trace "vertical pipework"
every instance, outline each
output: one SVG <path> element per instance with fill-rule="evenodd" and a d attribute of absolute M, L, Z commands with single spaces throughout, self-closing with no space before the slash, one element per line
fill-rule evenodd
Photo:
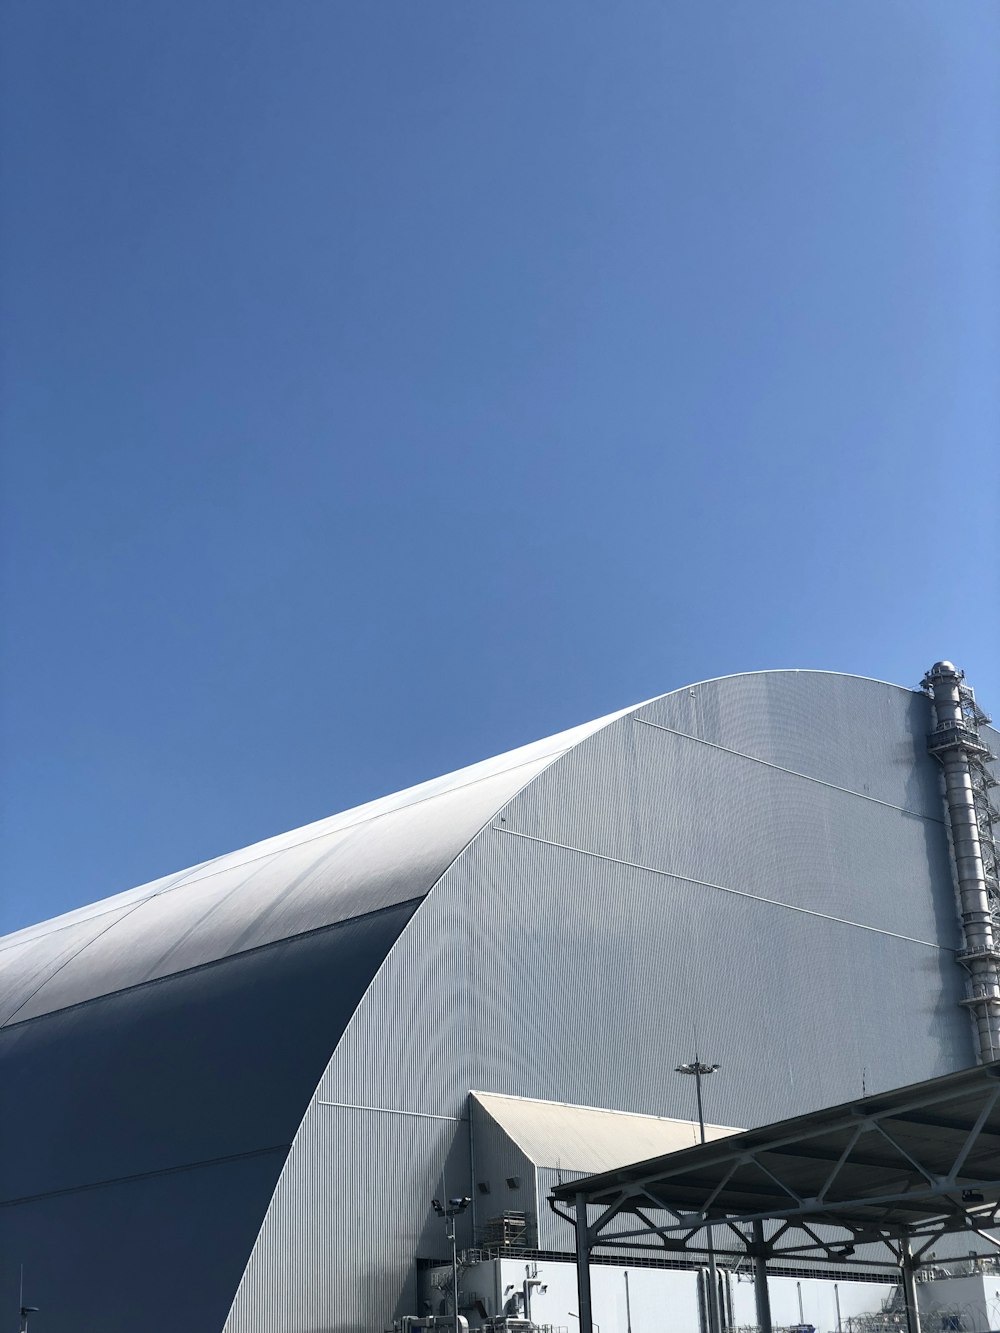
<path fill-rule="evenodd" d="M 1000 986 L 997 914 L 996 852 L 990 825 L 996 814 L 989 802 L 988 789 L 995 782 L 985 765 L 994 758 L 980 736 L 979 727 L 989 720 L 976 706 L 973 691 L 963 683 L 965 675 L 948 662 L 937 662 L 921 682 L 932 701 L 935 725 L 928 739 L 928 751 L 940 762 L 962 931 L 962 947 L 957 957 L 970 976 L 969 992 L 963 1003 L 969 1010 L 975 1026 L 980 1060 L 985 1063 L 1000 1058 Z"/>

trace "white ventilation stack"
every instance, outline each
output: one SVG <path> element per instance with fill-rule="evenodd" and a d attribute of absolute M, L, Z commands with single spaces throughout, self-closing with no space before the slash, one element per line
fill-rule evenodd
<path fill-rule="evenodd" d="M 964 942 L 957 958 L 970 974 L 969 993 L 963 1003 L 969 1010 L 976 1028 L 980 1061 L 984 1063 L 1000 1059 L 1000 948 L 1000 887 L 992 824 L 999 817 L 989 798 L 990 788 L 997 785 L 987 765 L 995 758 L 984 742 L 979 729 L 991 720 L 977 707 L 973 690 L 964 683 L 964 674 L 948 661 L 936 662 L 921 682 L 932 701 L 936 724 L 928 739 L 928 750 L 943 766 L 943 790 Z"/>

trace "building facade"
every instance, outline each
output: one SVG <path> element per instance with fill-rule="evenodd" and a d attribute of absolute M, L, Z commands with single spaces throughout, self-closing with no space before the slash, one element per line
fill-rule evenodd
<path fill-rule="evenodd" d="M 926 751 L 933 711 L 922 692 L 826 672 L 775 671 L 708 681 L 8 937 L 0 946 L 4 1088 L 0 1238 L 3 1292 L 13 1293 L 23 1263 L 26 1295 L 53 1329 L 205 1333 L 378 1333 L 403 1313 L 418 1313 L 420 1270 L 445 1250 L 431 1198 L 469 1194 L 474 1203 L 459 1221 L 459 1246 L 472 1249 L 499 1200 L 478 1190 L 472 1092 L 692 1121 L 692 1089 L 674 1066 L 699 1054 L 722 1067 L 707 1088 L 709 1121 L 744 1128 L 975 1064 L 977 1053 L 957 954 L 961 941 L 939 765 Z M 571 1250 L 544 1212 L 545 1172 L 529 1194 L 504 1184 L 504 1208 L 533 1214 L 548 1251 Z"/>

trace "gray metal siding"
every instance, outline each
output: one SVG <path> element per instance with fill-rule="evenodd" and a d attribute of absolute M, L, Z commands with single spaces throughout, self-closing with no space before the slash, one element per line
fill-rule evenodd
<path fill-rule="evenodd" d="M 0 945 L 0 1026 L 16 1018 L 29 1000 L 72 958 L 128 911 L 128 907 L 117 907 L 94 917 L 65 923 L 45 934 L 25 937 Z"/>
<path fill-rule="evenodd" d="M 575 1250 L 575 1229 L 561 1217 L 554 1213 L 548 1203 L 548 1196 L 558 1183 L 566 1183 L 583 1176 L 583 1172 L 566 1171 L 549 1168 L 540 1168 L 538 1172 L 537 1187 L 540 1204 L 539 1249 L 572 1254 Z"/>
<path fill-rule="evenodd" d="M 0 940 L 3 1005 L 0 1050 L 6 1093 L 0 1118 L 0 1226 L 8 1242 L 0 1251 L 0 1290 L 9 1290 L 22 1261 L 53 1323 L 110 1330 L 177 1328 L 218 1332 L 291 1141 L 332 1050 L 365 987 L 419 899 L 498 807 L 565 749 L 603 724 L 600 720 L 172 875 Z M 468 1166 L 451 1164 L 448 1174 L 458 1180 Z M 127 1274 L 108 1277 L 113 1264 L 128 1265 Z"/>
<path fill-rule="evenodd" d="M 911 882 L 913 865 L 924 864 L 923 881 L 948 882 L 951 868 L 939 799 L 935 815 L 915 813 L 873 799 L 864 791 L 835 786 L 626 718 L 564 758 L 559 768 L 573 799 L 560 806 L 547 783 L 532 784 L 506 806 L 502 830 L 659 870 L 666 875 L 781 902 L 936 943 L 959 944 L 956 913 L 950 898 L 919 891 Z M 631 806 L 625 813 L 609 796 L 603 760 L 612 747 L 621 753 L 615 772 L 630 771 Z M 879 854 L 887 837 L 893 849 L 892 858 Z M 936 777 L 931 759 L 922 761 Z"/>
<path fill-rule="evenodd" d="M 700 1131 L 696 1120 L 640 1115 L 551 1101 L 476 1093 L 473 1099 L 534 1164 L 545 1167 L 561 1166 L 587 1174 L 601 1173 L 698 1144 Z M 711 1141 L 739 1131 L 737 1127 L 722 1127 L 708 1123 L 705 1134 Z"/>
<path fill-rule="evenodd" d="M 473 1095 L 469 1100 L 474 1150 L 475 1178 L 471 1195 L 475 1208 L 473 1229 L 478 1237 L 486 1223 L 510 1209 L 527 1213 L 532 1245 L 537 1239 L 537 1201 L 535 1187 L 535 1167 L 528 1157 Z M 478 1181 L 486 1181 L 490 1186 L 490 1193 L 484 1196 L 478 1192 Z M 507 1179 L 515 1179 L 520 1183 L 514 1188 L 509 1188 Z"/>
<path fill-rule="evenodd" d="M 687 721 L 720 750 L 624 718 L 584 741 L 538 777 L 479 835 L 424 901 L 373 982 L 332 1058 L 300 1130 L 227 1323 L 228 1333 L 253 1333 L 281 1313 L 286 1330 L 377 1330 L 396 1312 L 414 1308 L 413 1257 L 434 1243 L 428 1207 L 444 1161 L 467 1158 L 466 1094 L 474 1089 L 691 1118 L 694 1091 L 672 1068 L 694 1048 L 724 1068 L 706 1087 L 708 1119 L 750 1126 L 859 1094 L 913 1081 L 973 1063 L 972 1033 L 960 1006 L 962 975 L 953 958 L 954 906 L 934 769 L 924 750 L 925 701 L 895 687 L 820 673 L 778 673 L 714 682 L 701 702 L 687 690 L 639 710 L 649 720 Z M 452 1121 L 386 1113 L 392 1109 L 457 1117 Z M 290 1254 L 311 1283 L 287 1276 Z M 353 1104 L 351 1111 L 319 1106 L 322 1100 Z"/>
<path fill-rule="evenodd" d="M 51 1327 L 98 1328 L 104 1333 L 185 1329 L 190 1333 L 218 1333 L 308 1099 L 365 987 L 414 909 L 411 903 L 6 1028 L 0 1034 L 5 1089 L 0 1154 L 0 1289 L 10 1291 L 21 1263 Z"/>
<path fill-rule="evenodd" d="M 13 1015 L 19 1021 L 189 969 L 408 900 L 425 892 L 500 804 L 539 769 L 536 761 L 359 821 L 315 835 L 304 829 L 299 843 L 287 834 L 278 850 L 247 851 L 197 869 L 191 875 L 129 905 L 53 969 L 51 976 Z M 51 938 L 62 956 L 62 945 L 54 932 Z"/>
<path fill-rule="evenodd" d="M 272 1154 L 225 1162 L 195 1171 L 177 1171 L 151 1178 L 111 1183 L 97 1190 L 71 1192 L 29 1202 L 18 1207 L 0 1206 L 0 1302 L 8 1329 L 16 1327 L 20 1264 L 24 1265 L 24 1300 L 41 1308 L 31 1327 L 65 1333 L 219 1333 L 284 1156 Z"/>
<path fill-rule="evenodd" d="M 766 761 L 939 819 L 941 814 L 936 768 L 926 755 L 926 738 L 931 726 L 930 702 L 920 693 L 865 678 L 818 671 L 768 671 L 704 682 L 666 695 L 634 710 L 637 718 L 665 725 Z"/>
<path fill-rule="evenodd" d="M 415 1308 L 414 1255 L 442 1258 L 447 1248 L 429 1198 L 470 1189 L 469 1088 L 690 1118 L 694 1092 L 672 1069 L 694 1049 L 724 1066 L 706 1088 L 708 1119 L 751 1125 L 871 1090 L 959 1068 L 975 1058 L 953 951 L 958 935 L 936 768 L 924 750 L 930 711 L 921 695 L 857 678 L 792 671 L 709 682 L 165 879 L 0 942 L 9 1023 L 0 1035 L 7 1096 L 0 1135 L 0 1295 L 23 1260 L 46 1319 L 109 1333 L 176 1328 L 217 1333 L 227 1307 L 231 1333 L 377 1331 L 395 1311 Z M 459 1243 L 472 1242 L 472 1216 L 465 1217 Z"/>

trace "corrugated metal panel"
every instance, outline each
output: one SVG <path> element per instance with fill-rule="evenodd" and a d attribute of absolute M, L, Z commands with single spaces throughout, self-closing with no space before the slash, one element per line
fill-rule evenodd
<path fill-rule="evenodd" d="M 166 876 L 38 924 L 27 927 L 0 939 L 0 951 L 8 945 L 43 936 L 66 925 L 101 915 L 110 910 L 131 906 L 169 888 L 189 884 L 224 871 L 252 864 L 272 855 L 425 802 L 431 799 L 531 765 L 542 766 L 612 720 L 631 710 L 626 708 L 617 712 L 366 803 Z"/>
<path fill-rule="evenodd" d="M 698 1042 L 702 1055 L 724 1066 L 705 1088 L 709 1120 L 750 1125 L 871 1090 L 959 1068 L 974 1058 L 951 945 L 955 914 L 934 769 L 924 754 L 924 703 L 917 695 L 854 678 L 771 672 L 683 691 L 469 772 L 257 846 L 7 941 L 9 957 L 42 937 L 32 966 L 52 976 L 6 1031 L 12 1086 L 31 1095 L 7 1100 L 4 1170 L 18 1191 L 71 1191 L 24 1205 L 86 1229 L 91 1196 L 95 1237 L 135 1267 L 128 1293 L 143 1286 L 115 1189 L 133 1190 L 139 1217 L 160 1217 L 167 1256 L 149 1259 L 147 1290 L 159 1292 L 160 1275 L 233 1290 L 227 1238 L 172 1252 L 169 1238 L 201 1206 L 200 1184 L 184 1190 L 137 1180 L 206 1181 L 220 1158 L 278 1147 L 254 1186 L 220 1191 L 205 1216 L 259 1219 L 260 1180 L 277 1171 L 281 1146 L 264 1141 L 299 1126 L 226 1326 L 376 1333 L 396 1310 L 414 1307 L 414 1254 L 444 1257 L 441 1222 L 429 1210 L 430 1197 L 471 1187 L 467 1090 L 689 1118 L 694 1112 L 692 1082 L 673 1073 Z M 457 857 L 389 951 L 410 906 L 385 907 L 384 938 L 364 944 L 351 935 L 376 918 L 329 924 L 373 906 L 419 897 L 457 851 Z M 125 1299 L 101 1310 L 102 1327 L 151 1331 L 175 1322 L 175 1305 L 137 1311 Z M 65 1265 L 78 1294 L 45 1308 L 78 1324 L 92 1285 L 93 1246 Z M 368 977 L 382 961 L 321 1077 L 319 1074 Z M 184 1327 L 218 1329 L 211 1300 Z M 461 852 L 475 830 L 501 804 L 506 808 Z M 461 1244 L 472 1241 L 472 1216 L 462 1220 Z"/>
<path fill-rule="evenodd" d="M 472 1228 L 478 1241 L 482 1242 L 484 1228 L 488 1227 L 492 1219 L 500 1219 L 506 1210 L 522 1211 L 527 1215 L 529 1244 L 536 1244 L 538 1201 L 535 1187 L 536 1175 L 534 1164 L 488 1112 L 477 1096 L 471 1095 L 468 1104 L 472 1145 L 471 1157 L 474 1163 L 473 1188 L 470 1192 L 474 1212 Z M 487 1196 L 480 1193 L 478 1187 L 480 1180 L 489 1185 L 490 1192 Z"/>
<path fill-rule="evenodd" d="M 22 938 L 0 949 L 0 1027 L 11 1019 L 50 978 L 73 957 L 117 921 L 129 908 L 119 907 L 93 917 L 69 922 L 46 935 Z"/>
<path fill-rule="evenodd" d="M 18 1021 L 164 976 L 421 896 L 516 786 L 536 773 L 542 760 L 477 782 L 252 860 L 204 872 L 192 883 L 173 887 L 135 905 L 71 959 L 15 1014 Z"/>
<path fill-rule="evenodd" d="M 24 1265 L 24 1300 L 42 1308 L 32 1327 L 79 1333 L 178 1333 L 218 1333 L 253 1241 L 256 1225 L 272 1193 L 281 1158 L 273 1155 L 221 1162 L 200 1171 L 171 1173 L 134 1181 L 112 1183 L 99 1190 L 67 1193 L 18 1206 L 0 1206 L 0 1285 L 9 1328 L 17 1317 L 20 1265 Z"/>
<path fill-rule="evenodd" d="M 559 767 L 573 799 L 561 805 L 550 783 L 534 783 L 509 802 L 498 825 L 507 831 L 617 858 L 738 893 L 751 893 L 812 911 L 833 912 L 861 924 L 959 947 L 958 926 L 954 907 L 928 891 L 929 884 L 950 878 L 950 864 L 943 820 L 905 813 L 895 807 L 625 718 L 565 756 Z M 627 761 L 630 782 L 609 788 L 607 753 L 616 747 L 625 758 L 610 770 L 621 773 Z M 880 853 L 886 838 L 892 840 L 893 856 Z M 913 864 L 921 865 L 919 883 L 912 882 Z"/>
<path fill-rule="evenodd" d="M 735 1058 L 738 1078 L 711 1080 L 708 1116 L 717 1123 L 760 1123 L 785 1107 L 821 1105 L 860 1088 L 862 1069 L 890 1086 L 972 1062 L 971 1035 L 958 1003 L 962 980 L 951 951 L 771 904 L 711 891 L 636 868 L 489 831 L 467 853 L 422 906 L 361 1006 L 341 1045 L 344 1056 L 357 1039 L 356 1057 L 331 1068 L 326 1096 L 458 1115 L 467 1088 L 595 1105 L 588 1091 L 601 1090 L 599 1104 L 637 1113 L 691 1117 L 694 1090 L 671 1071 L 698 1038 L 704 1057 L 717 1061 L 722 1045 Z M 401 1012 L 407 1014 L 406 1041 L 393 1041 L 375 1067 L 360 1057 Z M 767 1071 L 746 1068 L 763 1043 L 768 1049 Z M 427 1106 L 429 1088 L 445 1103 Z"/>
<path fill-rule="evenodd" d="M 551 1168 L 540 1168 L 538 1172 L 537 1187 L 540 1202 L 539 1217 L 539 1248 L 557 1252 L 573 1253 L 575 1249 L 575 1231 L 573 1226 L 552 1210 L 548 1203 L 549 1194 L 556 1185 L 582 1176 L 587 1173 Z"/>
<path fill-rule="evenodd" d="M 524 1098 L 516 1098 L 473 1092 L 473 1097 L 536 1166 L 558 1168 L 581 1173 L 597 1173 L 696 1145 L 700 1141 L 697 1121 L 651 1116 L 641 1116 L 596 1108 Z M 706 1125 L 706 1137 L 712 1141 L 740 1131 L 735 1127 Z"/>
<path fill-rule="evenodd" d="M 7 947 L 46 936 L 64 927 L 134 905 L 171 888 L 190 885 L 228 871 L 252 865 L 274 855 L 422 803 L 426 801 L 522 767 L 547 762 L 628 709 L 616 713 L 388 795 L 168 875 L 0 938 L 0 954 Z M 520 781 L 530 780 L 529 772 Z"/>
<path fill-rule="evenodd" d="M 589 851 L 641 862 L 644 854 L 644 832 L 649 804 L 657 813 L 663 809 L 663 792 L 639 770 L 649 728 L 638 727 L 629 715 L 610 724 L 560 760 L 561 773 L 558 783 L 527 783 L 505 807 L 496 821 L 498 828 L 561 841 L 580 838 Z"/>
<path fill-rule="evenodd" d="M 0 941 L 8 1019 L 0 1038 L 6 1087 L 0 1148 L 0 1214 L 11 1242 L 0 1256 L 0 1288 L 13 1281 L 9 1264 L 21 1262 L 45 1289 L 46 1316 L 82 1327 L 96 1317 L 109 1333 L 140 1327 L 218 1330 L 295 1131 L 326 1062 L 365 987 L 423 893 L 505 800 L 598 722 L 143 887 Z M 130 1271 L 120 1280 L 108 1278 L 108 1264 L 126 1262 Z M 165 1275 L 186 1294 L 164 1298 Z"/>
<path fill-rule="evenodd" d="M 43 939 L 68 927 L 116 914 L 123 909 L 131 907 L 154 893 L 162 891 L 197 874 L 205 865 L 175 872 L 135 888 L 124 891 L 0 937 L 0 958 L 8 948 L 18 947 L 26 941 Z"/>
<path fill-rule="evenodd" d="M 724 1066 L 706 1090 L 709 1118 L 754 1123 L 837 1099 L 843 1090 L 905 1081 L 923 1068 L 955 1067 L 972 1059 L 967 1025 L 957 1003 L 961 979 L 948 954 L 748 901 L 713 899 L 700 908 L 695 889 L 684 890 L 666 909 L 654 878 L 601 863 L 573 876 L 574 912 L 568 913 L 561 893 L 539 894 L 538 884 L 565 882 L 548 849 L 528 846 L 516 864 L 476 866 L 428 898 L 363 1003 L 321 1085 L 321 1097 L 370 1106 L 461 1116 L 467 1087 L 486 1084 L 502 1092 L 580 1101 L 598 1096 L 609 1106 L 686 1117 L 693 1113 L 693 1088 L 672 1067 L 691 1052 L 694 1019 L 703 1052 Z M 413 1128 L 435 1123 L 360 1109 L 336 1120 L 305 1122 L 288 1167 L 296 1179 L 339 1179 L 343 1192 L 324 1214 L 292 1186 L 277 1195 L 228 1327 L 250 1332 L 262 1309 L 283 1308 L 291 1331 L 320 1326 L 314 1288 L 288 1286 L 273 1233 L 279 1228 L 286 1248 L 309 1255 L 338 1235 L 351 1236 L 341 1255 L 324 1251 L 330 1288 L 342 1303 L 340 1329 L 375 1328 L 397 1308 L 414 1309 L 413 1254 L 412 1240 L 430 1221 L 428 1202 L 438 1190 L 439 1167 L 420 1152 Z M 380 1299 L 353 1299 L 352 1266 L 357 1255 L 379 1255 Z M 359 1183 L 371 1198 L 392 1198 L 399 1237 L 387 1245 L 385 1217 L 357 1207 Z M 711 956 L 698 963 L 714 930 Z"/>
<path fill-rule="evenodd" d="M 939 813 L 902 814 L 888 797 L 906 795 L 905 766 L 919 797 L 928 770 L 911 694 L 869 682 L 780 673 L 774 682 L 735 677 L 716 686 L 717 717 L 744 719 L 742 744 L 749 744 L 753 710 L 766 705 L 756 749 L 820 781 L 778 774 L 676 738 L 660 739 L 628 719 L 585 741 L 538 777 L 468 848 L 422 904 L 367 993 L 325 1073 L 316 1097 L 358 1108 L 321 1116 L 317 1105 L 305 1119 L 226 1326 L 233 1333 L 251 1333 L 279 1309 L 289 1333 L 316 1329 L 377 1330 L 396 1312 L 415 1308 L 414 1255 L 434 1253 L 429 1200 L 438 1191 L 441 1159 L 468 1157 L 465 1105 L 469 1089 L 690 1119 L 695 1090 L 673 1067 L 698 1047 L 723 1069 L 706 1084 L 706 1115 L 717 1123 L 753 1125 L 856 1095 L 959 1068 L 974 1061 L 970 1027 L 959 1005 L 963 977 L 947 944 L 954 938 L 952 892 Z M 836 709 L 793 754 L 780 707 L 786 685 L 799 721 L 815 686 L 813 710 Z M 878 737 L 893 760 L 869 772 L 865 738 L 852 771 L 843 734 Z M 650 859 L 685 850 L 684 879 L 635 863 L 636 847 Z M 289 1254 L 306 1254 L 313 1284 L 286 1280 Z M 710 886 L 720 866 L 740 875 L 741 894 Z M 360 1197 L 397 1200 L 391 1228 L 382 1209 L 358 1208 Z M 530 818 L 560 839 L 516 836 Z M 405 1112 L 452 1116 L 455 1120 L 426 1120 Z M 364 1255 L 364 1283 L 354 1280 Z"/>
<path fill-rule="evenodd" d="M 767 671 L 705 682 L 661 697 L 634 711 L 638 719 L 658 723 L 757 758 L 940 820 L 940 799 L 935 766 L 926 753 L 926 738 L 931 725 L 929 702 L 922 693 L 859 677 L 819 671 Z"/>
<path fill-rule="evenodd" d="M 0 1019 L 19 1021 L 421 896 L 500 805 L 564 751 L 610 719 L 598 720 L 202 864 L 0 940 L 9 1000 Z"/>
<path fill-rule="evenodd" d="M 441 1223 L 429 1210 L 430 1199 L 442 1195 L 441 1176 L 451 1154 L 450 1192 L 455 1193 L 463 1161 L 468 1172 L 466 1136 L 456 1142 L 456 1125 L 449 1122 L 373 1114 L 363 1118 L 358 1112 L 316 1105 L 310 1110 L 308 1124 L 311 1153 L 289 1157 L 269 1212 L 270 1225 L 259 1236 L 255 1250 L 258 1275 L 271 1274 L 275 1280 L 253 1282 L 251 1299 L 239 1302 L 226 1325 L 243 1333 L 300 1328 L 340 1333 L 362 1329 L 380 1333 L 388 1289 L 398 1291 L 400 1255 L 422 1254 L 443 1259 L 450 1253 Z M 397 1170 L 391 1180 L 381 1168 L 372 1174 L 370 1161 L 395 1163 Z M 468 1213 L 458 1230 L 462 1247 L 472 1243 Z"/>
<path fill-rule="evenodd" d="M 202 1303 L 184 1328 L 218 1331 L 311 1093 L 364 989 L 413 910 L 404 905 L 80 1006 L 6 1028 L 0 1034 L 5 1087 L 0 1138 L 0 1228 L 8 1243 L 0 1246 L 0 1289 L 10 1290 L 22 1261 L 53 1324 L 123 1333 L 174 1329 L 193 1292 Z"/>

